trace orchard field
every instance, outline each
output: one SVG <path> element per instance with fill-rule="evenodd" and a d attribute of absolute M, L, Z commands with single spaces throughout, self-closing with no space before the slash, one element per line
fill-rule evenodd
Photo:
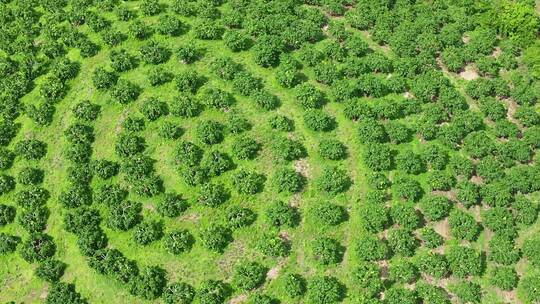
<path fill-rule="evenodd" d="M 0 0 L 0 303 L 58 303 L 275 304 L 279 303 L 334 304 L 540 303 L 540 115 L 540 2 L 527 0 Z"/>

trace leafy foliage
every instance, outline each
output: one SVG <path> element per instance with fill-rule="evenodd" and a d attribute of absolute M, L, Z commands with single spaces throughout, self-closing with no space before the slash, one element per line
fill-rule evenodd
<path fill-rule="evenodd" d="M 341 245 L 337 241 L 333 239 L 324 237 L 319 237 L 321 238 L 317 238 L 313 241 L 311 246 L 314 259 L 318 262 L 324 265 L 335 264 L 341 262 L 343 254 L 343 249 Z"/>
<path fill-rule="evenodd" d="M 263 283 L 266 277 L 266 269 L 261 265 L 255 262 L 247 261 L 242 261 L 235 265 L 232 278 L 232 284 L 236 287 L 242 290 L 250 290 L 254 289 L 259 286 Z"/>
<path fill-rule="evenodd" d="M 22 242 L 20 252 L 22 258 L 26 261 L 30 263 L 35 262 L 40 262 L 45 260 L 51 257 L 55 254 L 56 250 L 56 246 L 51 236 L 46 234 L 38 233 L 33 233 L 27 239 Z"/>
<path fill-rule="evenodd" d="M 193 236 L 186 230 L 178 230 L 170 232 L 166 235 L 164 241 L 164 245 L 166 249 L 169 253 L 177 255 L 190 250 L 193 245 L 195 241 Z"/>
<path fill-rule="evenodd" d="M 319 189 L 323 191 L 328 193 L 335 194 L 346 191 L 350 186 L 352 182 L 345 171 L 339 168 L 335 167 L 324 167 L 321 174 L 315 181 Z"/>
<path fill-rule="evenodd" d="M 51 283 L 56 282 L 63 276 L 65 268 L 66 268 L 66 264 L 57 260 L 49 259 L 44 261 L 36 268 L 35 273 L 38 277 L 46 281 Z"/>
<path fill-rule="evenodd" d="M 280 201 L 275 201 L 267 208 L 265 214 L 268 221 L 271 225 L 276 226 L 284 226 L 293 227 L 297 225 L 300 217 L 298 212 L 295 208 L 291 207 Z"/>
<path fill-rule="evenodd" d="M 343 288 L 340 282 L 336 279 L 332 277 L 324 276 L 322 277 L 315 277 L 308 281 L 307 288 L 306 298 L 309 303 L 317 304 L 328 303 L 337 303 L 342 300 L 343 296 Z"/>
<path fill-rule="evenodd" d="M 292 192 L 292 193 L 301 191 L 305 182 L 305 178 L 294 170 L 286 167 L 277 168 L 272 177 L 272 181 L 277 188 L 279 192 Z"/>

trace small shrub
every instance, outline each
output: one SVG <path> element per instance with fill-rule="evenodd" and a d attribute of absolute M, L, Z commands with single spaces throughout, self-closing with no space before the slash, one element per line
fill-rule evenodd
<path fill-rule="evenodd" d="M 95 121 L 100 113 L 101 109 L 102 108 L 98 105 L 92 103 L 87 100 L 83 100 L 75 105 L 72 110 L 73 115 L 78 119 L 82 120 L 86 122 L 90 122 Z"/>
<path fill-rule="evenodd" d="M 336 167 L 327 167 L 323 169 L 321 175 L 317 178 L 315 182 L 320 190 L 331 194 L 335 194 L 346 191 L 352 183 L 345 170 L 340 169 Z"/>
<path fill-rule="evenodd" d="M 169 72 L 166 71 L 163 67 L 159 66 L 153 66 L 148 70 L 147 74 L 147 78 L 152 87 L 153 86 L 159 86 L 171 81 L 173 78 L 173 74 Z"/>
<path fill-rule="evenodd" d="M 166 121 L 162 123 L 163 124 L 159 127 L 158 134 L 158 135 L 164 139 L 175 140 L 179 138 L 180 138 L 183 133 L 183 129 L 181 127 L 174 123 L 169 121 Z"/>
<path fill-rule="evenodd" d="M 285 116 L 281 115 L 273 115 L 269 120 L 269 124 L 271 128 L 277 130 L 285 132 L 289 132 L 294 130 L 294 121 L 291 119 Z"/>
<path fill-rule="evenodd" d="M 264 175 L 255 172 L 249 171 L 241 169 L 235 173 L 231 176 L 233 185 L 240 194 L 250 194 L 252 195 L 258 193 L 263 190 L 265 179 Z"/>
<path fill-rule="evenodd" d="M 474 241 L 478 236 L 480 232 L 480 227 L 474 218 L 469 214 L 465 212 L 458 209 L 455 209 L 450 212 L 448 219 L 451 234 L 458 239 L 462 239 L 470 241 Z"/>
<path fill-rule="evenodd" d="M 417 154 L 410 150 L 405 150 L 400 153 L 396 158 L 396 165 L 397 169 L 401 170 L 409 174 L 419 174 L 425 170 L 426 165 L 424 161 L 421 156 Z"/>
<path fill-rule="evenodd" d="M 78 303 L 83 304 L 87 302 L 75 289 L 75 285 L 70 283 L 58 282 L 59 283 L 52 284 L 45 299 L 45 303 L 49 304 L 60 303 L 65 303 L 66 299 L 72 303 Z"/>
<path fill-rule="evenodd" d="M 175 163 L 180 164 L 187 166 L 194 166 L 198 165 L 201 161 L 203 156 L 204 150 L 195 144 L 187 141 L 182 141 L 176 146 L 174 154 L 174 159 Z"/>
<path fill-rule="evenodd" d="M 315 205 L 309 209 L 309 213 L 313 220 L 318 223 L 324 225 L 334 226 L 339 224 L 345 220 L 347 216 L 347 214 L 343 207 L 333 204 L 326 202 L 324 203 L 319 203 Z"/>
<path fill-rule="evenodd" d="M 308 303 L 317 304 L 326 304 L 339 303 L 343 299 L 344 295 L 344 288 L 340 282 L 336 279 L 332 277 L 325 276 L 321 277 L 315 277 L 309 280 L 308 281 L 307 288 L 306 299 Z"/>
<path fill-rule="evenodd" d="M 256 217 L 254 212 L 247 208 L 243 208 L 237 205 L 233 205 L 228 207 L 225 213 L 225 217 L 230 228 L 235 229 L 245 227 L 251 225 L 255 221 Z"/>
<path fill-rule="evenodd" d="M 255 158 L 261 146 L 257 141 L 248 136 L 242 136 L 235 139 L 232 144 L 232 151 L 235 157 L 239 159 L 251 159 Z"/>
<path fill-rule="evenodd" d="M 394 166 L 394 162 L 393 151 L 387 146 L 383 144 L 371 144 L 367 145 L 364 153 L 362 157 L 364 164 L 370 169 L 374 171 L 385 171 L 390 169 Z"/>
<path fill-rule="evenodd" d="M 346 158 L 347 154 L 347 147 L 338 140 L 334 139 L 323 139 L 319 144 L 319 153 L 323 158 L 333 160 L 337 160 Z"/>
<path fill-rule="evenodd" d="M 304 114 L 304 122 L 307 127 L 311 130 L 316 131 L 330 131 L 334 128 L 336 123 L 334 118 L 327 114 L 321 110 L 313 109 L 309 109 Z"/>
<path fill-rule="evenodd" d="M 259 239 L 256 244 L 256 248 L 263 254 L 267 256 L 274 257 L 285 257 L 289 255 L 290 249 L 290 244 L 278 235 L 268 233 L 264 233 Z"/>
<path fill-rule="evenodd" d="M 203 109 L 201 104 L 191 95 L 182 94 L 173 98 L 173 99 L 170 105 L 170 111 L 172 115 L 185 118 L 194 117 L 198 116 Z"/>
<path fill-rule="evenodd" d="M 265 212 L 265 215 L 268 223 L 273 226 L 278 227 L 282 226 L 293 227 L 298 224 L 300 219 L 300 215 L 297 209 L 293 207 L 289 206 L 281 201 L 275 201 L 268 206 Z"/>
<path fill-rule="evenodd" d="M 203 49 L 199 47 L 196 43 L 192 42 L 189 42 L 179 47 L 176 52 L 176 56 L 179 61 L 186 64 L 191 64 L 197 61 L 202 58 L 203 54 Z"/>
<path fill-rule="evenodd" d="M 47 146 L 44 142 L 34 139 L 26 139 L 20 141 L 15 144 L 14 149 L 15 154 L 22 157 L 27 160 L 35 160 L 40 159 L 44 157 L 47 151 Z"/>
<path fill-rule="evenodd" d="M 190 285 L 186 283 L 180 282 L 176 282 L 170 284 L 164 289 L 162 297 L 164 303 L 169 304 L 184 304 L 191 303 L 196 296 L 196 292 L 194 288 Z"/>
<path fill-rule="evenodd" d="M 125 49 L 123 49 L 116 51 L 114 50 L 110 52 L 109 57 L 109 58 L 111 62 L 111 67 L 117 72 L 122 72 L 130 70 L 136 67 L 137 63 L 136 58 L 128 53 Z"/>
<path fill-rule="evenodd" d="M 396 203 L 391 206 L 390 212 L 390 216 L 394 224 L 398 224 L 402 228 L 409 230 L 413 230 L 417 228 L 420 224 L 421 220 L 420 216 L 414 208 L 413 204 L 407 203 Z"/>
<path fill-rule="evenodd" d="M 15 158 L 15 154 L 11 151 L 4 148 L 0 148 L 0 168 L 1 170 L 5 170 L 11 168 L 13 164 Z"/>
<path fill-rule="evenodd" d="M 212 20 L 207 19 L 199 20 L 199 21 L 193 25 L 193 31 L 196 38 L 203 40 L 217 40 L 221 38 L 225 30 L 216 22 Z"/>
<path fill-rule="evenodd" d="M 113 88 L 116 84 L 118 79 L 118 75 L 114 72 L 110 72 L 101 67 L 99 67 L 94 70 L 92 77 L 92 81 L 95 88 L 99 90 L 107 90 Z"/>
<path fill-rule="evenodd" d="M 358 258 L 363 261 L 375 261 L 382 260 L 387 258 L 390 252 L 388 246 L 386 242 L 379 239 L 376 235 L 370 234 L 363 234 L 356 240 L 355 251 Z"/>
<path fill-rule="evenodd" d="M 15 218 L 16 212 L 16 211 L 15 207 L 2 204 L 0 204 L 0 227 L 1 227 L 13 222 Z"/>
<path fill-rule="evenodd" d="M 449 214 L 450 210 L 452 207 L 451 203 L 446 197 L 435 195 L 430 195 L 425 197 L 421 200 L 419 204 L 423 214 L 428 220 L 433 221 L 437 221 L 445 217 Z"/>
<path fill-rule="evenodd" d="M 242 95 L 246 96 L 250 96 L 256 93 L 263 88 L 262 80 L 254 76 L 250 73 L 246 71 L 241 71 L 236 73 L 232 81 L 233 87 L 235 91 Z"/>
<path fill-rule="evenodd" d="M 273 139 L 273 140 L 270 144 L 270 148 L 275 156 L 280 159 L 289 161 L 293 160 L 297 160 L 305 156 L 306 152 L 304 147 L 301 142 L 296 140 L 283 137 L 280 136 Z"/>
<path fill-rule="evenodd" d="M 133 235 L 133 239 L 137 244 L 142 245 L 147 245 L 161 238 L 163 234 L 163 228 L 161 223 L 152 221 L 147 222 L 143 222 L 139 224 L 134 228 Z"/>
<path fill-rule="evenodd" d="M 236 30 L 229 30 L 224 33 L 223 38 L 224 43 L 228 48 L 234 52 L 238 52 L 240 51 L 247 50 L 251 45 L 251 39 L 248 34 L 242 31 Z"/>
<path fill-rule="evenodd" d="M 152 300 L 158 298 L 162 294 L 167 282 L 166 277 L 166 271 L 156 266 L 147 266 L 141 270 L 138 275 L 133 278 L 129 283 L 129 292 L 133 295 L 140 297 L 146 300 Z"/>
<path fill-rule="evenodd" d="M 193 94 L 197 92 L 197 90 L 205 83 L 205 79 L 196 72 L 190 69 L 191 70 L 185 70 L 176 75 L 175 79 L 176 89 L 181 93 L 189 93 Z"/>
<path fill-rule="evenodd" d="M 305 182 L 305 178 L 301 175 L 292 169 L 284 167 L 282 167 L 275 170 L 272 179 L 273 183 L 276 187 L 279 192 L 288 192 L 293 193 L 301 191 L 303 187 Z"/>
<path fill-rule="evenodd" d="M 206 120 L 208 121 L 203 121 L 198 124 L 195 129 L 196 135 L 199 140 L 205 144 L 210 145 L 216 144 L 221 142 L 224 138 L 222 125 L 220 123 L 210 120 Z"/>
<path fill-rule="evenodd" d="M 158 212 L 163 216 L 173 218 L 178 216 L 187 209 L 188 206 L 186 200 L 179 195 L 172 193 L 167 193 L 162 201 L 158 202 L 156 208 Z"/>
<path fill-rule="evenodd" d="M 141 217 L 140 213 L 142 210 L 142 204 L 132 201 L 126 200 L 110 206 L 109 211 L 107 223 L 108 226 L 113 229 L 126 231 L 133 227 L 141 221 Z"/>
<path fill-rule="evenodd" d="M 342 261 L 344 249 L 336 240 L 330 238 L 324 237 L 319 237 L 314 240 L 311 245 L 312 249 L 312 253 L 315 260 L 323 265 L 336 264 Z"/>
<path fill-rule="evenodd" d="M 418 245 L 416 240 L 410 232 L 405 229 L 401 228 L 394 228 L 389 230 L 388 235 L 388 242 L 389 246 L 395 254 L 403 256 L 412 256 L 415 250 Z"/>
<path fill-rule="evenodd" d="M 244 261 L 235 265 L 232 277 L 232 284 L 237 288 L 243 290 L 252 290 L 264 283 L 266 276 L 266 268 L 256 262 Z"/>
<path fill-rule="evenodd" d="M 41 262 L 51 257 L 55 254 L 56 250 L 56 246 L 52 237 L 46 234 L 38 233 L 33 233 L 21 244 L 20 253 L 22 258 L 26 261 L 30 263 L 37 262 Z"/>
<path fill-rule="evenodd" d="M 111 95 L 115 101 L 125 105 L 134 101 L 138 98 L 142 90 L 139 86 L 129 81 L 124 79 L 120 79 L 115 86 L 111 89 Z"/>
<path fill-rule="evenodd" d="M 230 291 L 228 289 L 226 284 L 220 281 L 212 280 L 207 280 L 202 282 L 197 292 L 196 299 L 202 304 L 224 303 L 229 295 Z"/>
<path fill-rule="evenodd" d="M 295 97 L 300 104 L 304 109 L 319 108 L 325 103 L 325 98 L 322 92 L 318 91 L 313 85 L 306 83 L 298 85 L 295 89 Z"/>
<path fill-rule="evenodd" d="M 50 214 L 47 208 L 41 206 L 39 207 L 35 207 L 31 209 L 27 209 L 22 211 L 19 215 L 17 219 L 18 224 L 25 230 L 31 233 L 37 232 L 41 232 L 45 229 L 47 225 L 47 221 Z"/>
<path fill-rule="evenodd" d="M 231 232 L 227 229 L 221 226 L 209 226 L 211 227 L 204 228 L 200 231 L 199 238 L 200 236 L 202 246 L 212 251 L 218 252 L 222 252 L 231 240 Z"/>
<path fill-rule="evenodd" d="M 423 194 L 423 190 L 419 182 L 409 177 L 403 176 L 401 177 L 397 177 L 394 181 L 392 187 L 392 192 L 394 197 L 404 199 L 415 201 L 419 200 Z"/>
<path fill-rule="evenodd" d="M 204 167 L 210 177 L 219 176 L 229 170 L 233 169 L 234 164 L 228 154 L 223 153 L 216 150 L 212 150 L 207 153 L 203 158 L 201 162 L 201 166 Z"/>
<path fill-rule="evenodd" d="M 152 97 L 151 97 L 144 100 L 140 108 L 140 112 L 142 113 L 144 117 L 151 121 L 153 121 L 159 118 L 160 117 L 168 114 L 168 108 L 166 103 L 156 98 Z"/>
<path fill-rule="evenodd" d="M 224 203 L 229 197 L 229 193 L 222 184 L 207 183 L 201 186 L 197 200 L 201 204 L 211 207 L 216 207 Z"/>
<path fill-rule="evenodd" d="M 185 252 L 190 250 L 193 245 L 195 241 L 193 236 L 186 230 L 176 230 L 167 234 L 164 239 L 164 244 L 165 248 L 169 253 L 177 255 Z"/>
<path fill-rule="evenodd" d="M 483 272 L 482 260 L 482 256 L 475 250 L 471 248 L 462 246 L 453 246 L 448 249 L 446 255 L 450 269 L 455 276 L 460 277 L 464 277 L 470 275 L 479 275 Z"/>
<path fill-rule="evenodd" d="M 457 296 L 462 302 L 467 303 L 481 303 L 482 293 L 481 286 L 475 283 L 468 281 L 462 281 L 450 286 L 449 290 Z"/>
<path fill-rule="evenodd" d="M 151 41 L 139 48 L 141 60 L 147 64 L 152 64 L 154 65 L 163 63 L 169 60 L 171 55 L 171 51 L 166 47 L 162 45 L 155 41 Z"/>
<path fill-rule="evenodd" d="M 286 274 L 282 279 L 282 287 L 285 293 L 288 297 L 293 298 L 301 297 L 306 291 L 306 283 L 305 279 L 301 276 L 297 274 Z"/>
<path fill-rule="evenodd" d="M 370 297 L 378 296 L 383 289 L 383 284 L 382 280 L 380 276 L 380 271 L 379 267 L 375 263 L 369 262 L 361 262 L 357 267 L 352 270 L 351 274 L 351 278 L 354 283 L 360 288 L 360 290 Z"/>
<path fill-rule="evenodd" d="M 50 283 L 58 282 L 63 275 L 65 269 L 67 265 L 60 261 L 52 259 L 47 259 L 38 266 L 35 271 L 35 275 L 41 279 L 46 281 Z"/>
<path fill-rule="evenodd" d="M 388 275 L 390 280 L 401 283 L 412 283 L 416 281 L 419 275 L 418 270 L 415 265 L 411 262 L 407 260 L 402 258 L 397 258 L 399 259 L 392 260 L 388 268 Z"/>
<path fill-rule="evenodd" d="M 168 15 L 163 15 L 159 17 L 157 26 L 157 31 L 159 34 L 173 36 L 177 36 L 181 34 L 184 30 L 184 25 L 180 19 L 173 15 L 172 15 L 166 14 Z"/>
<path fill-rule="evenodd" d="M 390 221 L 389 213 L 387 208 L 381 204 L 369 203 L 361 207 L 360 217 L 362 221 L 362 227 L 366 230 L 370 232 L 375 233 L 383 231 L 389 225 Z"/>
<path fill-rule="evenodd" d="M 17 246 L 20 242 L 20 238 L 7 234 L 3 232 L 0 232 L 0 255 L 4 255 L 12 253 L 15 251 Z"/>
<path fill-rule="evenodd" d="M 4 174 L 0 174 L 0 195 L 3 195 L 10 192 L 15 189 L 15 179 L 12 177 Z"/>
<path fill-rule="evenodd" d="M 265 90 L 258 90 L 254 92 L 253 92 L 251 96 L 250 96 L 257 106 L 262 109 L 267 111 L 275 109 L 280 106 L 280 101 L 278 97 L 270 93 Z"/>
<path fill-rule="evenodd" d="M 419 255 L 415 257 L 415 263 L 421 272 L 436 278 L 442 278 L 448 274 L 448 263 L 444 255 L 437 253 L 427 252 Z"/>
<path fill-rule="evenodd" d="M 512 290 L 517 286 L 519 278 L 516 272 L 513 268 L 509 267 L 505 267 L 501 266 L 502 267 L 496 267 L 490 270 L 490 283 L 495 286 L 503 290 Z"/>

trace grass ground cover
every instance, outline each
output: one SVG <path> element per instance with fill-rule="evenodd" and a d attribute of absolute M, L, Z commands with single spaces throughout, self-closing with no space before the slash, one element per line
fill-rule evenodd
<path fill-rule="evenodd" d="M 536 149 L 540 146 L 538 61 L 538 17 L 529 1 L 499 1 L 483 5 L 438 1 L 432 6 L 425 2 L 349 1 L 74 1 L 17 1 L 0 1 L 4 40 L 0 46 L 2 100 L 0 208 L 0 262 L 1 302 L 28 303 L 276 303 L 535 303 L 539 301 L 538 175 Z M 65 265 L 59 274 L 42 270 L 54 262 Z M 34 170 L 23 179 L 26 168 L 42 170 L 43 182 Z M 33 43 L 32 51 L 24 53 L 24 38 Z M 47 251 L 45 237 L 50 236 L 55 249 Z M 249 157 L 242 157 L 242 149 L 253 149 Z M 152 84 L 154 75 L 165 81 Z M 114 198 L 114 190 L 127 194 Z M 48 192 L 43 202 L 36 197 Z M 521 17 L 519 25 L 510 22 Z"/>

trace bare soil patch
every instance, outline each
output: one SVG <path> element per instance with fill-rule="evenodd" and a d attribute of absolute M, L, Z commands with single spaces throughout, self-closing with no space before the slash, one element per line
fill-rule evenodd
<path fill-rule="evenodd" d="M 502 52 L 501 48 L 500 47 L 496 47 L 492 53 L 491 56 L 495 58 L 499 57 Z"/>
<path fill-rule="evenodd" d="M 384 260 L 380 261 L 378 261 L 376 262 L 379 267 L 380 267 L 380 273 L 382 278 L 387 278 L 388 276 L 388 261 Z"/>
<path fill-rule="evenodd" d="M 457 200 L 456 199 L 456 195 L 454 191 L 444 191 L 436 190 L 431 192 L 434 193 L 432 194 L 443 196 L 453 201 Z"/>
<path fill-rule="evenodd" d="M 278 265 L 270 269 L 267 273 L 267 279 L 271 280 L 275 279 L 279 276 L 279 272 L 281 268 L 281 265 Z"/>
<path fill-rule="evenodd" d="M 226 273 L 230 273 L 232 270 L 236 262 L 240 260 L 240 258 L 244 253 L 245 249 L 245 245 L 243 242 L 235 240 L 230 244 L 228 248 L 222 256 L 218 263 L 218 266 L 220 270 Z"/>
<path fill-rule="evenodd" d="M 291 240 L 290 239 L 290 234 L 289 236 L 288 232 L 284 231 L 280 231 L 282 232 L 278 232 L 280 233 L 278 234 L 281 239 L 287 241 Z"/>
<path fill-rule="evenodd" d="M 299 173 L 304 176 L 309 178 L 310 176 L 310 170 L 308 162 L 304 159 L 301 159 L 294 162 L 294 168 L 297 173 Z"/>
<path fill-rule="evenodd" d="M 474 175 L 476 176 L 471 177 L 471 182 L 478 185 L 482 185 L 483 183 L 483 178 L 479 176 Z"/>
<path fill-rule="evenodd" d="M 182 221 L 192 222 L 196 222 L 200 219 L 200 215 L 197 213 L 189 213 L 191 214 L 186 214 L 178 218 Z"/>
<path fill-rule="evenodd" d="M 505 291 L 498 289 L 495 291 L 499 298 L 503 299 L 503 302 L 506 303 L 523 303 L 518 299 L 517 298 L 517 293 L 515 289 L 510 291 Z"/>
<path fill-rule="evenodd" d="M 445 219 L 434 224 L 433 228 L 435 231 L 446 239 L 450 237 L 449 230 L 450 230 L 448 220 L 446 217 Z"/>
<path fill-rule="evenodd" d="M 471 65 L 467 65 L 462 72 L 459 73 L 460 77 L 468 81 L 473 80 L 479 77 L 478 73 Z"/>
<path fill-rule="evenodd" d="M 236 304 L 245 303 L 247 299 L 247 295 L 239 295 L 235 297 L 234 297 L 229 300 L 228 304 Z"/>
<path fill-rule="evenodd" d="M 511 122 L 519 126 L 521 126 L 521 125 L 514 117 L 514 115 L 518 107 L 518 105 L 514 100 L 510 99 L 504 99 L 502 100 L 506 105 L 508 110 L 507 113 L 507 119 Z"/>
<path fill-rule="evenodd" d="M 295 193 L 288 202 L 289 206 L 297 208 L 300 204 L 301 197 L 299 193 Z"/>

